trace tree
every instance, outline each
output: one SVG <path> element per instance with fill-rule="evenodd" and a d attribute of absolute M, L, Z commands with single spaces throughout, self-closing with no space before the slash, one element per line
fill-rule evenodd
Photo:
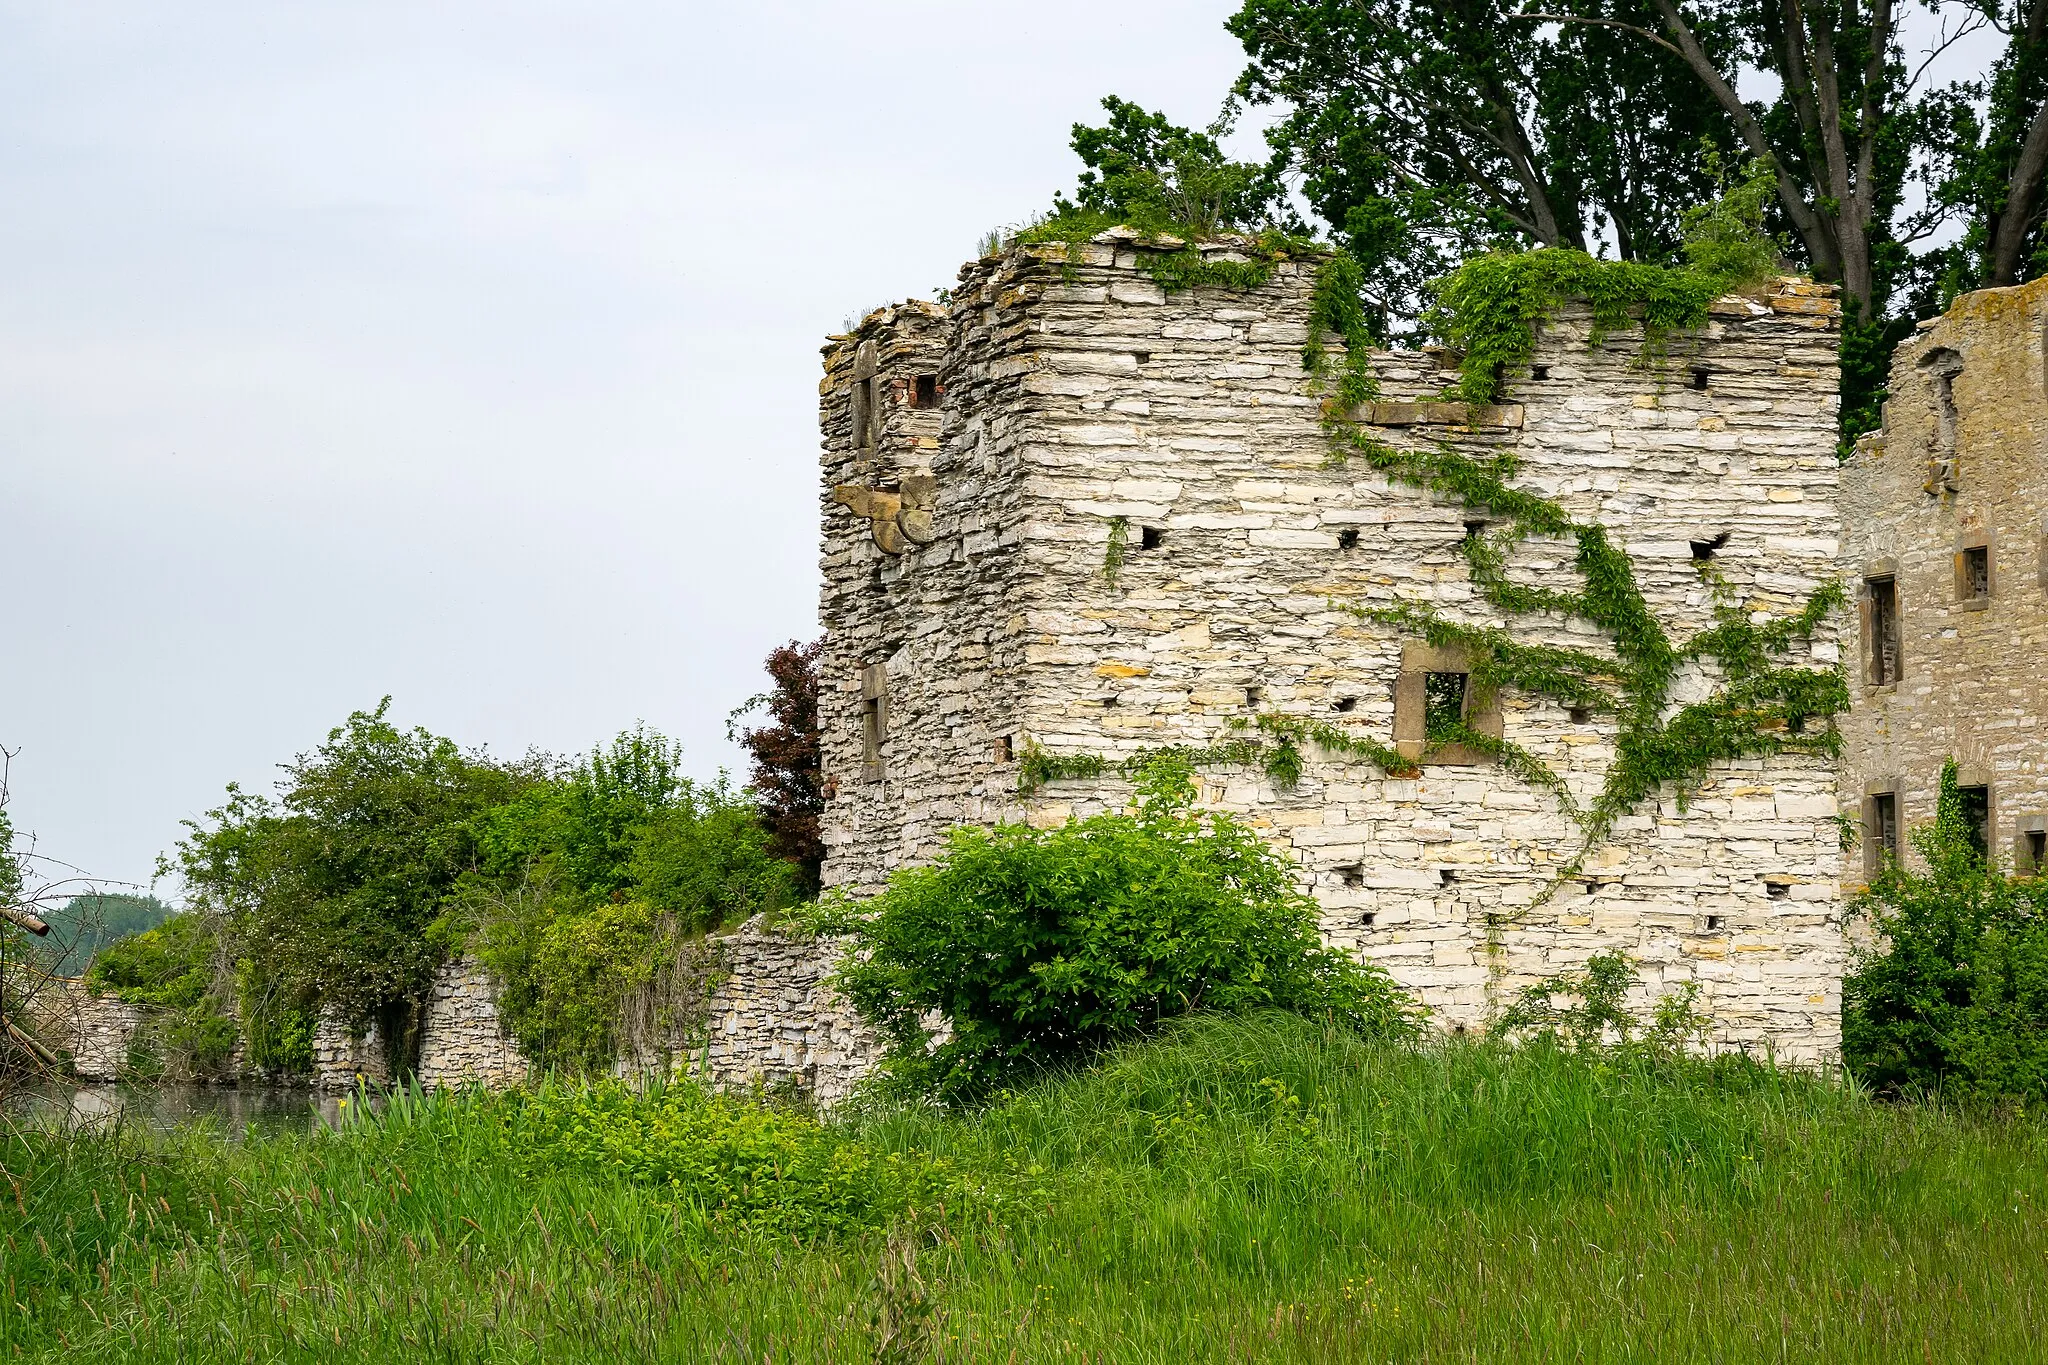
<path fill-rule="evenodd" d="M 249 1015 L 331 1008 L 357 1029 L 381 1021 L 387 1042 L 409 1051 L 431 979 L 450 946 L 434 929 L 459 878 L 477 864 L 476 818 L 539 779 L 534 764 L 500 763 L 420 728 L 404 731 L 388 721 L 389 697 L 372 712 L 355 712 L 318 747 L 287 765 L 277 801 L 230 786 L 226 801 L 200 821 L 189 821 L 175 858 L 192 909 L 219 922 L 240 975 L 241 1007 Z"/>
<path fill-rule="evenodd" d="M 1937 300 L 1970 287 L 2011 285 L 2036 276 L 2043 267 L 2044 173 L 2048 173 L 2048 0 L 1968 0 L 1954 36 L 1967 37 L 1987 28 L 2004 35 L 2007 46 L 1980 80 L 1959 82 L 1932 95 L 1924 117 L 1932 164 L 1931 196 L 1937 210 L 1962 222 L 1962 238 L 1937 253 L 1927 280 Z"/>
<path fill-rule="evenodd" d="M 770 851 L 800 869 L 803 895 L 817 893 L 824 854 L 820 823 L 824 808 L 818 712 L 818 664 L 824 645 L 822 638 L 805 645 L 793 640 L 769 653 L 764 665 L 774 687 L 751 698 L 728 717 L 728 735 L 746 748 L 754 760 L 750 785 L 759 803 L 759 819 L 768 832 Z M 770 724 L 738 730 L 740 720 L 765 709 Z"/>
<path fill-rule="evenodd" d="M 45 917 L 62 948 L 52 967 L 62 975 L 82 974 L 96 953 L 111 942 L 155 928 L 173 915 L 174 909 L 152 895 L 95 892 L 72 896 Z"/>
<path fill-rule="evenodd" d="M 1248 0 L 1228 24 L 1251 58 L 1236 93 L 1255 104 L 1285 104 L 1289 111 L 1268 135 L 1278 162 L 1300 171 L 1307 200 L 1365 266 L 1382 328 L 1419 312 L 1422 286 L 1483 245 L 1504 240 L 1587 250 L 1610 228 L 1622 258 L 1665 261 L 1677 252 L 1680 213 L 1712 188 L 1705 150 L 1734 145 L 1726 123 L 1674 55 L 1637 45 L 1617 29 L 1585 25 L 1554 31 L 1521 22 L 1503 0 Z M 1617 23 L 1647 17 L 1632 0 L 1612 0 Z"/>
<path fill-rule="evenodd" d="M 1218 140 L 1231 129 L 1230 111 L 1204 132 L 1173 125 L 1164 115 L 1110 95 L 1101 102 L 1110 117 L 1103 127 L 1073 124 L 1071 145 L 1086 167 L 1078 179 L 1076 203 L 1055 196 L 1055 216 L 1083 212 L 1137 227 L 1189 231 L 1205 236 L 1222 229 L 1255 229 L 1287 216 L 1280 182 L 1267 168 L 1227 159 Z"/>

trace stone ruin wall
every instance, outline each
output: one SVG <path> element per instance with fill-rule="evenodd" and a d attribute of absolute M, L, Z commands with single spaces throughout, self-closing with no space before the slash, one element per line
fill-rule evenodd
<path fill-rule="evenodd" d="M 1859 590 L 1859 640 L 1850 668 L 1856 705 L 1847 721 L 1843 813 L 1863 823 L 1864 839 L 1844 857 L 1844 877 L 1862 883 L 1876 868 L 1875 797 L 1890 793 L 1901 832 L 1933 821 L 1939 774 L 1947 757 L 1958 759 L 1960 783 L 1989 789 L 1989 852 L 2009 871 L 2035 872 L 2028 834 L 2048 830 L 2048 279 L 2029 284 L 1966 294 L 1894 352 L 1883 430 L 1861 441 L 1844 471 L 1844 581 Z M 1900 630 L 1897 678 L 1880 682 L 1872 622 L 1873 586 L 1887 579 L 1895 587 Z M 1967 596 L 1958 558 L 1977 546 L 1987 551 L 1988 595 Z M 1910 840 L 1900 837 L 1900 851 L 1911 858 Z"/>
<path fill-rule="evenodd" d="M 1329 599 L 1428 600 L 1472 622 L 1502 624 L 1471 587 L 1460 548 L 1469 509 L 1432 501 L 1356 466 L 1333 470 L 1301 361 L 1315 263 L 1281 264 L 1262 290 L 1165 293 L 1142 270 L 1130 241 L 1099 240 L 1069 259 L 1064 248 L 1017 250 L 964 269 L 948 321 L 931 544 L 907 546 L 866 583 L 831 571 L 870 531 L 843 503 L 827 503 L 828 691 L 845 698 L 888 643 L 891 715 L 881 782 L 862 782 L 856 709 L 826 713 L 828 883 L 865 891 L 895 867 L 931 859 L 950 824 L 1020 817 L 1047 824 L 1124 802 L 1119 782 L 1066 780 L 1020 797 L 1016 760 L 1030 743 L 1056 753 L 1111 753 L 1228 738 L 1227 723 L 1266 710 L 1311 715 L 1389 740 L 1395 686 L 1418 641 L 1330 609 Z M 1212 771 L 1202 785 L 1206 806 L 1245 814 L 1303 866 L 1332 941 L 1380 961 L 1452 1026 L 1472 1027 L 1519 985 L 1618 946 L 1640 960 L 1649 995 L 1695 980 L 1725 1042 L 1810 1060 L 1837 1050 L 1841 961 L 1835 773 L 1824 758 L 1720 764 L 1682 813 L 1670 792 L 1624 819 L 1579 886 L 1488 937 L 1488 918 L 1523 910 L 1572 845 L 1571 830 L 1547 798 L 1489 766 L 1430 765 L 1407 781 L 1313 754 L 1297 788 L 1279 792 L 1260 773 Z M 1723 300 L 1703 337 L 1672 339 L 1663 364 L 1646 367 L 1632 329 L 1589 349 L 1586 312 L 1568 307 L 1542 334 L 1531 372 L 1510 376 L 1514 403 L 1488 412 L 1418 402 L 1450 381 L 1423 353 L 1378 353 L 1380 437 L 1400 446 L 1445 439 L 1465 449 L 1513 448 L 1525 482 L 1625 542 L 1648 600 L 1678 640 L 1711 624 L 1709 597 L 1689 546 L 1727 532 L 1712 566 L 1752 610 L 1791 612 L 1833 574 L 1837 555 L 1836 308 L 1825 290 L 1789 280 L 1758 300 Z M 1549 700 L 1505 695 L 1499 723 L 1590 799 L 1612 759 L 1612 722 L 1574 720 Z M 1511 560 L 1517 581 L 1576 590 L 1568 546 L 1531 539 Z M 1583 622 L 1516 621 L 1524 638 L 1599 646 Z M 1115 587 L 1103 572 L 1114 517 L 1130 523 L 1130 549 Z M 846 481 L 833 456 L 836 370 L 827 367 L 827 487 Z M 956 639 L 988 667 L 965 689 L 953 669 Z M 1810 662 L 1828 666 L 1839 656 L 1832 624 L 1813 642 Z M 900 645 L 869 623 L 904 621 Z M 1681 702 L 1705 695 L 1698 678 L 1681 684 Z"/>

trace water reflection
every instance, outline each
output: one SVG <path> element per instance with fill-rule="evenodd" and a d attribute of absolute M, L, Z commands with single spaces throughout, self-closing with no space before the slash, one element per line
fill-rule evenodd
<path fill-rule="evenodd" d="M 138 1123 L 163 1131 L 204 1125 L 231 1138 L 312 1132 L 337 1126 L 360 1099 L 299 1088 L 253 1086 L 235 1088 L 186 1085 L 127 1086 L 119 1085 L 52 1086 L 18 1094 L 7 1103 L 7 1116 L 15 1122 L 37 1127 L 68 1130 L 117 1122 Z"/>

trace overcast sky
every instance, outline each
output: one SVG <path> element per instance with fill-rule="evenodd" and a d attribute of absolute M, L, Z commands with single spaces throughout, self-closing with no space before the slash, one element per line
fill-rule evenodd
<path fill-rule="evenodd" d="M 1240 65 L 1222 0 L 1037 0 L 1027 7 L 889 0 L 849 3 L 133 3 L 0 4 L 0 504 L 9 618 L 0 678 L 0 742 L 15 748 L 14 817 L 51 853 L 105 877 L 148 881 L 155 857 L 234 780 L 267 788 L 276 765 L 389 692 L 397 718 L 500 752 L 584 750 L 640 718 L 681 739 L 694 772 L 744 765 L 722 736 L 726 711 L 761 687 L 765 652 L 815 631 L 817 347 L 847 314 L 948 283 L 983 231 L 1041 207 L 1074 177 L 1066 129 L 1112 91 L 1205 123 Z"/>
<path fill-rule="evenodd" d="M 815 631 L 817 347 L 850 313 L 949 283 L 982 232 L 1026 216 L 1074 180 L 1066 130 L 1113 91 L 1194 124 L 1208 121 L 1242 60 L 1221 24 L 1231 0 L 796 3 L 379 3 L 0 3 L 0 565 L 11 609 L 0 659 L 0 744 L 16 748 L 13 816 L 50 853 L 102 877 L 147 882 L 156 856 L 234 780 L 266 790 L 281 762 L 388 692 L 397 719 L 504 753 L 583 750 L 641 719 L 682 740 L 693 772 L 744 766 L 722 736 L 726 711 L 760 687 L 763 654 Z"/>

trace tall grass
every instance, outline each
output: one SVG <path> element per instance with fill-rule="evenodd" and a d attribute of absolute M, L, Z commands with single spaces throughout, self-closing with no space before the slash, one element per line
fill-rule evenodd
<path fill-rule="evenodd" d="M 105 1360 L 860 1360 L 1095 1361 L 1888 1361 L 2028 1358 L 2048 1295 L 2048 1131 L 2035 1119 L 1878 1104 L 1835 1082 L 1740 1062 L 1676 1063 L 1453 1043 L 1417 1050 L 1371 1047 L 1287 1017 L 1191 1021 L 1084 1074 L 1044 1082 L 972 1116 L 897 1109 L 827 1127 L 693 1095 L 406 1098 L 339 1133 L 227 1143 L 217 1134 L 14 1139 L 7 1149 L 0 1349 Z"/>

